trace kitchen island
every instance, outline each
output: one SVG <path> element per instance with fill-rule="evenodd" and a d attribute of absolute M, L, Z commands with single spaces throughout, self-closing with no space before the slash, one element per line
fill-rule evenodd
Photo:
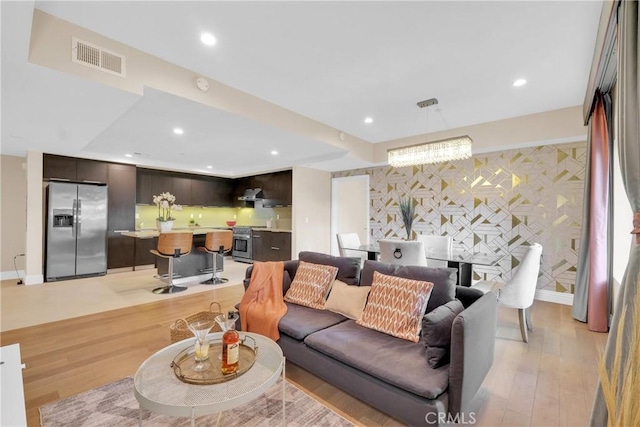
<path fill-rule="evenodd" d="M 213 259 L 212 255 L 208 253 L 199 251 L 197 247 L 204 247 L 207 232 L 213 231 L 226 230 L 232 231 L 230 227 L 189 227 L 187 228 L 178 228 L 174 229 L 169 233 L 181 233 L 188 232 L 193 234 L 193 244 L 191 252 L 187 255 L 182 256 L 176 259 L 174 263 L 174 274 L 181 276 L 173 280 L 175 284 L 192 283 L 202 282 L 212 277 Z M 142 230 L 121 232 L 122 235 L 134 238 L 134 258 L 138 254 L 139 250 L 138 246 L 144 247 L 144 250 L 155 249 L 157 245 L 157 238 L 161 232 L 155 229 L 146 229 Z M 158 275 L 168 274 L 168 259 L 154 256 L 157 269 Z M 224 264 L 224 257 L 218 253 L 217 267 L 218 271 L 222 271 Z M 133 266 L 134 271 L 139 263 L 134 259 Z"/>

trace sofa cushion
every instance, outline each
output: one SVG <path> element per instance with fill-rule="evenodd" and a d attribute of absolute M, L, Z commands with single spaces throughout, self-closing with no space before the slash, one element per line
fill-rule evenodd
<path fill-rule="evenodd" d="M 357 325 L 352 319 L 309 335 L 304 339 L 305 344 L 317 351 L 390 384 L 417 395 L 433 400 L 447 390 L 449 370 L 447 365 L 433 370 L 428 364 L 424 343 L 414 343 L 401 339 Z"/>
<path fill-rule="evenodd" d="M 325 305 L 325 301 L 338 270 L 335 266 L 316 264 L 300 261 L 298 269 L 289 289 L 284 296 L 284 301 L 322 310 L 323 310 Z"/>
<path fill-rule="evenodd" d="M 361 318 L 356 321 L 359 325 L 414 342 L 418 342 L 421 328 L 421 321 L 434 283 L 407 279 L 401 277 L 385 275 L 374 271 L 374 277 L 369 297 Z"/>
<path fill-rule="evenodd" d="M 280 332 L 298 340 L 302 340 L 310 334 L 347 320 L 347 318 L 337 313 L 326 310 L 319 310 L 291 303 L 285 303 L 287 306 L 287 313 L 281 319 L 278 326 Z"/>
<path fill-rule="evenodd" d="M 456 316 L 465 309 L 461 302 L 456 299 L 438 307 L 431 312 L 425 315 L 422 321 L 422 329 L 423 337 L 427 350 L 428 362 L 432 369 L 449 363 L 449 356 L 451 340 L 451 330 L 453 322 Z"/>
<path fill-rule="evenodd" d="M 426 313 L 441 305 L 445 304 L 455 298 L 457 273 L 456 269 L 446 268 L 434 268 L 418 266 L 400 266 L 374 261 L 366 260 L 362 271 L 360 283 L 361 286 L 371 286 L 373 279 L 373 273 L 377 271 L 383 274 L 396 276 L 414 280 L 432 282 L 434 286 L 427 306 Z"/>
<path fill-rule="evenodd" d="M 310 263 L 334 266 L 338 268 L 337 279 L 349 285 L 358 285 L 360 276 L 360 265 L 361 259 L 359 258 L 339 257 L 321 253 L 306 251 L 299 252 L 299 260 Z"/>
<path fill-rule="evenodd" d="M 362 315 L 371 287 L 355 286 L 348 285 L 336 279 L 333 284 L 329 295 L 325 304 L 325 309 L 341 314 L 351 319 L 359 319 Z"/>

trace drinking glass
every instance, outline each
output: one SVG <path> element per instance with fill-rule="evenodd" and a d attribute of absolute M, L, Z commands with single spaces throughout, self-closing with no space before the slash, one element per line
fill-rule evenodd
<path fill-rule="evenodd" d="M 200 320 L 189 323 L 189 328 L 196 338 L 194 347 L 195 349 L 195 359 L 196 363 L 193 368 L 194 371 L 201 371 L 205 369 L 205 365 L 203 362 L 207 360 L 209 356 L 208 357 L 209 344 L 207 339 L 207 335 L 215 324 L 214 320 Z"/>

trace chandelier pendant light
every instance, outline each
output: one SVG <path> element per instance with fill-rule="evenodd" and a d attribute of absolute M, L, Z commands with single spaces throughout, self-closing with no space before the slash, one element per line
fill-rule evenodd
<path fill-rule="evenodd" d="M 389 164 L 393 167 L 401 167 L 425 164 L 430 164 L 458 160 L 462 160 L 470 158 L 472 154 L 471 148 L 472 140 L 468 135 L 462 136 L 397 148 L 387 150 Z M 437 98 L 434 98 L 417 103 L 418 107 L 425 108 L 438 103 Z"/>

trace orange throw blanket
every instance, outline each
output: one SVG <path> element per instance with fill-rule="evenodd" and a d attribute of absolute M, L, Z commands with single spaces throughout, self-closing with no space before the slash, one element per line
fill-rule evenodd
<path fill-rule="evenodd" d="M 239 309 L 240 313 L 242 330 L 262 334 L 276 341 L 280 338 L 278 323 L 287 311 L 283 298 L 283 280 L 284 264 L 281 260 L 277 262 L 258 262 L 254 263 L 249 285 L 240 303 Z"/>

